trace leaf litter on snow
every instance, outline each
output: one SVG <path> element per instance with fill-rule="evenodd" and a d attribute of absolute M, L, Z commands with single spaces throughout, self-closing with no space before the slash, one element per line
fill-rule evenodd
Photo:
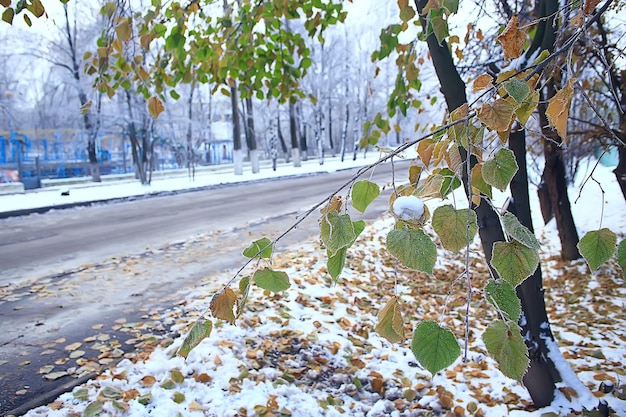
<path fill-rule="evenodd" d="M 465 280 L 459 279 L 464 269 L 464 253 L 454 254 L 440 249 L 432 277 L 402 268 L 385 251 L 384 237 L 393 224 L 387 219 L 368 226 L 355 247 L 349 251 L 345 271 L 335 285 L 326 271 L 325 251 L 313 245 L 275 255 L 273 266 L 289 273 L 292 285 L 286 293 L 275 294 L 255 289 L 241 318 L 233 325 L 216 320 L 211 335 L 190 352 L 186 361 L 175 354 L 183 338 L 152 345 L 54 402 L 54 406 L 32 410 L 28 416 L 46 415 L 53 416 L 100 412 L 110 415 L 141 416 L 156 412 L 163 415 L 247 416 L 252 415 L 443 415 L 466 416 L 539 415 L 552 412 L 568 414 L 567 408 L 534 411 L 530 398 L 521 384 L 503 376 L 489 356 L 480 336 L 496 315 L 480 293 L 490 279 L 488 269 L 476 246 L 471 253 L 472 287 L 477 290 L 471 305 L 468 362 L 457 361 L 433 377 L 416 363 L 407 340 L 392 345 L 375 333 L 378 315 L 393 296 L 401 306 L 406 335 L 410 334 L 420 319 L 446 323 L 461 344 L 463 339 L 466 296 Z M 546 302 L 552 327 L 564 357 L 593 395 L 608 402 L 618 415 L 626 412 L 625 397 L 626 329 L 624 280 L 616 263 L 611 261 L 591 276 L 584 262 L 561 262 L 553 234 L 549 231 L 540 233 Z M 172 311 L 154 313 L 152 317 L 171 316 L 172 330 L 184 335 L 211 299 L 213 277 L 208 278 L 206 291 L 178 304 Z M 560 383 L 560 396 L 575 402 L 576 391 Z"/>

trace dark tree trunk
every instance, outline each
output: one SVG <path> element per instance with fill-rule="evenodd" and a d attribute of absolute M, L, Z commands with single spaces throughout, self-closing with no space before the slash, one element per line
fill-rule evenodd
<path fill-rule="evenodd" d="M 237 100 L 237 87 L 233 86 L 231 89 L 231 104 L 232 118 L 233 140 L 233 150 L 242 150 L 241 134 L 241 130 L 239 116 L 239 110 Z"/>
<path fill-rule="evenodd" d="M 257 150 L 257 145 L 255 129 L 254 124 L 254 115 L 252 103 L 252 99 L 248 96 L 245 100 L 246 118 L 246 138 L 248 150 L 252 151 Z"/>
<path fill-rule="evenodd" d="M 454 110 L 467 102 L 465 84 L 459 75 L 446 42 L 439 45 L 434 35 L 430 35 L 427 39 L 428 47 L 437 76 L 449 110 Z M 523 310 L 523 316 L 528 320 L 533 320 L 532 325 L 526 324 L 529 333 L 525 334 L 526 340 L 540 340 L 545 334 L 545 330 L 541 329 L 541 323 L 548 323 L 547 316 L 545 321 L 541 321 L 541 317 L 546 316 L 545 305 L 541 283 L 541 271 L 540 265 L 535 273 L 535 280 L 523 286 L 518 293 L 521 299 Z M 528 372 L 529 377 L 525 377 L 523 381 L 536 406 L 542 407 L 551 403 L 556 389 L 555 380 L 553 373 L 556 368 L 549 358 L 542 355 L 544 360 L 531 360 Z M 490 260 L 494 243 L 505 240 L 499 217 L 490 204 L 483 203 L 478 206 L 472 205 L 477 217 L 481 242 L 487 260 Z M 527 199 L 519 188 L 524 181 L 527 197 L 527 179 L 520 173 L 515 188 L 521 205 L 524 206 Z M 418 12 L 421 14 L 428 0 L 415 0 Z M 527 211 L 525 206 L 517 210 L 524 212 L 524 217 L 530 216 L 530 206 Z M 533 346 L 529 351 L 529 355 L 536 355 L 537 349 Z M 467 153 L 460 147 L 462 159 L 467 159 Z M 467 190 L 467 176 L 464 175 L 465 190 Z M 425 20 L 421 18 L 422 28 L 426 26 Z M 539 352 L 545 354 L 540 348 L 545 348 L 545 340 L 544 345 L 539 347 Z M 553 341 L 551 332 L 547 336 Z M 524 154 L 526 145 L 521 146 Z M 471 164 L 475 163 L 472 156 Z M 491 268 L 496 277 L 495 270 Z"/>
<path fill-rule="evenodd" d="M 618 145 L 618 149 L 619 161 L 617 166 L 614 171 L 613 171 L 616 177 L 618 183 L 620 187 L 625 200 L 626 200 L 626 146 L 622 145 Z M 623 139 L 621 140 L 626 140 L 626 134 L 622 135 Z"/>
<path fill-rule="evenodd" d="M 553 211 L 561 244 L 561 257 L 565 260 L 575 260 L 581 257 L 577 247 L 579 239 L 572 214 L 570 202 L 567 191 L 566 171 L 562 153 L 561 140 L 554 130 L 549 127 L 546 115 L 546 102 L 555 95 L 555 89 L 551 80 L 547 87 L 549 91 L 546 98 L 542 93 L 538 107 L 539 117 L 543 136 L 545 164 L 541 181 L 545 186 L 550 199 L 550 209 L 542 207 L 542 213 Z"/>
<path fill-rule="evenodd" d="M 556 384 L 561 378 L 552 361 L 547 361 L 549 350 L 545 340 L 555 340 L 549 325 L 543 293 L 542 272 L 540 265 L 531 277 L 527 278 L 517 289 L 518 296 L 522 302 L 523 316 L 519 323 L 527 345 L 530 362 L 529 370 L 524 377 L 523 382 L 537 406 L 545 406 L 551 403 L 554 397 L 554 391 Z M 513 151 L 519 168 L 510 185 L 513 204 L 509 206 L 509 210 L 515 215 L 521 223 L 534 233 L 529 199 L 526 151 L 525 130 L 520 129 L 512 131 L 509 137 L 509 148 Z"/>
<path fill-rule="evenodd" d="M 284 137 L 282 133 L 281 125 L 280 121 L 280 117 L 278 115 L 277 120 L 277 133 L 280 144 L 281 145 L 281 149 L 285 156 L 285 161 L 287 164 L 290 160 L 289 150 L 288 150 Z"/>
<path fill-rule="evenodd" d="M 349 110 L 349 106 L 350 105 L 346 104 L 345 118 L 341 135 L 341 141 L 340 150 L 341 162 L 343 162 L 345 157 L 346 147 L 347 143 L 347 136 L 349 121 L 350 114 Z"/>
<path fill-rule="evenodd" d="M 332 119 L 332 106 L 330 94 L 329 93 L 328 102 L 328 137 L 329 145 L 331 152 L 331 154 L 334 158 L 335 154 L 335 151 L 333 138 Z"/>
<path fill-rule="evenodd" d="M 297 123 L 297 118 L 296 113 L 295 104 L 289 102 L 289 129 L 290 135 L 291 149 L 293 160 L 293 167 L 301 167 L 301 160 L 299 143 Z"/>

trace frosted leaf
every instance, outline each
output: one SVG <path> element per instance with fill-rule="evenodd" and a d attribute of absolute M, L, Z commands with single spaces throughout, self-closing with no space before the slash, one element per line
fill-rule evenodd
<path fill-rule="evenodd" d="M 414 196 L 399 196 L 394 202 L 392 207 L 394 215 L 401 220 L 408 221 L 421 219 L 424 213 L 424 204 L 422 200 Z"/>

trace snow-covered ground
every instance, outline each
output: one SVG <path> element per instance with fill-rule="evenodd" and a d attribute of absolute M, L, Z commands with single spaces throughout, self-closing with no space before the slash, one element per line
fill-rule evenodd
<path fill-rule="evenodd" d="M 253 288 L 247 309 L 235 326 L 217 322 L 210 337 L 193 350 L 187 359 L 174 355 L 195 318 L 207 308 L 214 289 L 207 285 L 206 293 L 197 293 L 168 313 L 173 330 L 184 335 L 163 346 L 158 346 L 138 362 L 125 361 L 47 406 L 29 411 L 28 416 L 112 415 L 121 416 L 250 416 L 254 415 L 331 416 L 421 415 L 426 410 L 452 415 L 515 416 L 566 415 L 570 409 L 594 408 L 600 399 L 606 400 L 617 416 L 626 415 L 625 387 L 626 339 L 626 287 L 620 270 L 614 261 L 590 275 L 583 261 L 567 263 L 558 260 L 560 246 L 554 220 L 543 228 L 539 215 L 533 219 L 542 248 L 542 262 L 548 310 L 564 356 L 584 385 L 583 393 L 571 390 L 576 381 L 564 380 L 553 406 L 534 411 L 529 397 L 522 385 L 503 376 L 487 356 L 479 335 L 496 314 L 479 299 L 472 304 L 469 363 L 459 360 L 447 370 L 432 376 L 416 364 L 407 341 L 392 346 L 374 332 L 377 312 L 395 292 L 402 299 L 407 335 L 419 319 L 432 319 L 445 322 L 462 339 L 465 291 L 457 281 L 465 258 L 440 249 L 433 279 L 397 268 L 384 249 L 385 236 L 394 224 L 390 216 L 368 225 L 348 257 L 348 265 L 337 285 L 332 285 L 326 271 L 325 251 L 310 242 L 274 256 L 273 267 L 289 273 L 292 287 L 283 294 L 271 295 Z M 623 214 L 624 200 L 610 168 L 599 166 L 592 177 L 603 185 L 589 180 L 581 191 L 580 185 L 589 171 L 582 172 L 571 192 L 573 211 L 580 234 L 606 226 L 618 233 L 618 241 L 626 237 L 626 218 Z M 84 198 L 117 189 L 115 198 L 151 191 L 132 183 L 121 186 L 100 186 L 87 191 Z M 23 198 L 13 209 L 66 200 L 39 192 L 10 198 Z M 476 289 L 482 289 L 487 273 L 479 253 L 471 255 Z M 148 189 L 171 190 L 185 182 L 158 180 Z M 258 179 L 272 171 L 241 177 L 225 174 L 219 181 Z M 612 382 L 619 392 L 606 394 L 598 390 L 600 382 Z M 311 168 L 329 170 L 333 165 L 328 162 Z M 535 213 L 539 213 L 534 191 L 530 190 Z M 72 189 L 70 195 L 80 199 L 80 190 Z M 5 210 L 7 197 L 1 197 L 0 207 Z M 456 196 L 456 204 L 463 205 L 463 197 Z M 201 179 L 187 185 L 197 188 Z"/>
<path fill-rule="evenodd" d="M 302 162 L 302 167 L 294 168 L 291 164 L 279 163 L 276 172 L 266 165 L 258 173 L 252 174 L 248 166 L 242 175 L 235 175 L 231 166 L 216 166 L 214 170 L 197 172 L 193 179 L 184 174 L 173 178 L 153 178 L 151 184 L 146 186 L 142 185 L 136 180 L 95 183 L 85 183 L 38 189 L 17 194 L 0 195 L 0 212 L 7 212 L 44 207 L 52 207 L 85 202 L 117 199 L 143 195 L 241 182 L 261 180 L 293 175 L 304 175 L 322 172 L 333 172 L 337 170 L 363 166 L 378 160 L 379 154 L 375 152 L 369 152 L 365 159 L 361 153 L 356 160 L 352 161 L 352 155 L 347 155 L 343 163 L 338 157 L 325 158 L 324 164 L 320 165 L 319 160 L 314 158 Z M 70 193 L 61 193 L 68 190 Z"/>

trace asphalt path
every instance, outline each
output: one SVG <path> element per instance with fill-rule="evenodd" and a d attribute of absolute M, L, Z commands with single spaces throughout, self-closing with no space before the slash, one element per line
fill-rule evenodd
<path fill-rule="evenodd" d="M 167 323 L 161 323 L 164 311 L 179 303 L 200 286 L 210 284 L 212 275 L 237 268 L 244 262 L 240 251 L 253 240 L 264 236 L 274 238 L 287 229 L 309 209 L 352 178 L 357 168 L 333 173 L 213 187 L 204 190 L 54 211 L 0 220 L 0 416 L 11 410 L 23 410 L 40 402 L 50 401 L 62 390 L 70 389 L 78 380 L 68 376 L 48 381 L 42 377 L 41 368 L 55 364 L 54 371 L 78 368 L 79 359 L 74 358 L 68 364 L 68 345 L 81 343 L 86 352 L 80 359 L 85 363 L 106 359 L 111 349 L 93 353 L 85 348 L 87 340 L 112 338 L 125 353 L 136 345 L 127 341 L 140 339 L 139 330 L 150 333 L 166 332 Z M 363 215 L 353 212 L 353 218 L 375 219 L 385 214 L 392 185 L 392 164 L 386 163 L 361 176 L 384 186 L 385 190 Z M 277 249 L 282 249 L 312 238 L 318 231 L 317 220 L 319 215 L 316 211 L 280 242 Z M 401 182 L 406 178 L 408 162 L 396 162 L 394 166 L 396 180 Z M 144 323 L 143 330 L 133 329 L 117 323 Z"/>
<path fill-rule="evenodd" d="M 191 234 L 239 226 L 248 223 L 292 213 L 299 213 L 318 202 L 356 173 L 356 168 L 334 173 L 215 187 L 205 190 L 122 202 L 115 204 L 105 204 L 0 220 L 0 265 L 2 270 L 0 285 L 26 278 L 35 278 L 99 259 L 144 251 L 146 247 L 188 238 Z M 390 183 L 392 166 L 388 163 L 376 167 L 371 179 L 381 184 Z M 399 175 L 406 179 L 406 171 L 399 170 L 406 162 L 395 163 Z M 369 173 L 362 177 L 369 178 Z"/>

